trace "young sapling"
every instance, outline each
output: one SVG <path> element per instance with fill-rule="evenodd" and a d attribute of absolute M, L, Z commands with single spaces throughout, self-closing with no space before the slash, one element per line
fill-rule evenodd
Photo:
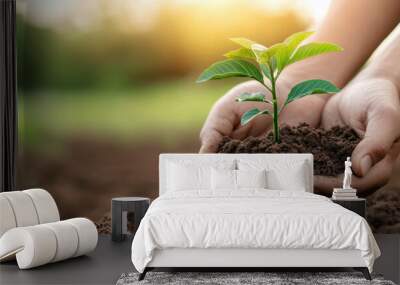
<path fill-rule="evenodd" d="M 303 45 L 299 45 L 314 32 L 306 31 L 293 34 L 283 41 L 268 48 L 251 40 L 244 38 L 233 38 L 232 41 L 240 45 L 240 48 L 229 52 L 224 55 L 229 59 L 214 63 L 204 71 L 197 80 L 198 83 L 204 82 L 210 80 L 227 78 L 232 77 L 243 77 L 255 79 L 263 85 L 271 94 L 271 100 L 267 99 L 266 94 L 259 92 L 241 94 L 236 100 L 238 102 L 247 102 L 251 101 L 263 103 L 269 105 L 269 108 L 262 109 L 254 108 L 244 113 L 241 118 L 241 124 L 245 125 L 255 118 L 261 115 L 268 115 L 272 117 L 273 123 L 273 134 L 275 143 L 280 143 L 280 134 L 278 120 L 280 112 L 290 103 L 305 96 L 313 94 L 331 94 L 336 93 L 341 90 L 330 82 L 322 79 L 313 79 L 304 81 L 297 84 L 293 87 L 287 96 L 286 100 L 282 106 L 278 106 L 276 84 L 277 80 L 284 69 L 291 64 L 318 55 L 325 53 L 342 51 L 341 47 L 335 44 L 326 42 L 310 42 Z"/>

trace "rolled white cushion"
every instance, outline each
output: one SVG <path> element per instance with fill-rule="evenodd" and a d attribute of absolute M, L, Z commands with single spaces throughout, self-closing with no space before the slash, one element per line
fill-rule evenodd
<path fill-rule="evenodd" d="M 31 189 L 22 191 L 29 195 L 33 202 L 36 209 L 37 215 L 38 215 L 39 223 L 40 224 L 55 222 L 60 220 L 59 212 L 56 204 L 53 198 L 50 193 L 45 190 L 41 189 Z"/>
<path fill-rule="evenodd" d="M 95 225 L 90 220 L 83 218 L 76 218 L 47 224 L 43 224 L 26 227 L 20 227 L 14 228 L 6 232 L 0 239 L 0 261 L 8 260 L 16 256 L 17 262 L 20 269 L 26 269 L 36 267 L 47 263 L 54 262 L 85 254 L 95 249 L 97 244 L 98 236 Z"/>
<path fill-rule="evenodd" d="M 98 240 L 98 234 L 97 229 L 93 222 L 88 219 L 84 218 L 75 218 L 64 221 L 74 226 L 78 234 L 78 247 L 75 253 L 74 257 L 82 255 L 92 251 L 96 248 Z"/>
<path fill-rule="evenodd" d="M 55 255 L 57 246 L 56 237 L 52 230 L 42 225 L 38 225 L 34 226 L 13 228 L 5 233 L 0 240 L 0 260 L 8 259 L 14 255 L 16 255 L 17 262 L 20 269 L 26 269 L 42 265 L 51 262 Z"/>
<path fill-rule="evenodd" d="M 7 198 L 6 198 L 1 195 L 0 196 L 0 237 L 8 230 L 17 227 L 16 222 L 12 207 L 11 207 L 10 203 Z"/>
<path fill-rule="evenodd" d="M 17 227 L 23 227 L 28 226 L 35 225 L 39 223 L 38 216 L 33 202 L 29 195 L 21 191 L 12 191 L 10 192 L 6 192 L 0 193 L 5 198 L 9 201 L 14 213 Z"/>
<path fill-rule="evenodd" d="M 30 190 L 5 192 L 0 193 L 0 237 L 8 230 L 15 227 L 28 226 L 44 223 L 59 221 L 60 218 L 57 206 L 51 195 L 46 190 L 40 189 L 28 189 Z"/>
<path fill-rule="evenodd" d="M 78 243 L 79 239 L 78 234 L 74 227 L 69 223 L 65 221 L 60 221 L 62 222 L 57 222 L 45 224 L 42 225 L 52 230 L 56 237 L 57 246 L 56 248 L 56 252 L 51 262 L 55 262 L 73 257 L 78 249 Z"/>

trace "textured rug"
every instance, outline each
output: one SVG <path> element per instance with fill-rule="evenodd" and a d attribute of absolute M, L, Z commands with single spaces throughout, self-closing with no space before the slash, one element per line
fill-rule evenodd
<path fill-rule="evenodd" d="M 148 272 L 144 280 L 138 282 L 138 273 L 132 273 L 122 274 L 116 285 L 132 285 L 137 284 L 141 285 L 152 284 L 162 285 L 166 284 L 175 285 L 195 284 L 232 285 L 260 284 L 275 285 L 319 284 L 334 285 L 358 284 L 395 285 L 392 281 L 384 280 L 381 276 L 373 275 L 373 281 L 366 280 L 360 272 L 320 272 L 316 273 L 310 272 Z"/>

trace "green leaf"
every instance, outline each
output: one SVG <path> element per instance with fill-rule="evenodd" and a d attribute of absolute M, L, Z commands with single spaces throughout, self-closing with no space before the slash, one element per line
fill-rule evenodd
<path fill-rule="evenodd" d="M 281 46 L 278 46 L 279 48 L 276 53 L 277 63 L 277 67 L 279 72 L 281 72 L 289 62 L 289 60 L 295 50 L 300 44 L 302 42 L 314 33 L 315 32 L 309 31 L 302 31 L 304 32 L 299 32 L 292 35 L 287 38 Z"/>
<path fill-rule="evenodd" d="M 324 80 L 317 79 L 314 79 L 310 80 L 304 81 L 294 86 L 289 93 L 285 103 L 284 106 L 288 104 L 293 101 L 308 95 L 314 94 L 318 94 L 329 93 L 329 94 L 336 93 L 340 91 L 341 90 L 328 81 Z"/>
<path fill-rule="evenodd" d="M 287 64 L 289 60 L 291 54 L 289 49 L 287 45 L 284 43 L 279 43 L 270 47 L 266 52 L 268 55 L 269 60 L 271 65 L 273 65 L 279 72 L 283 70 L 283 69 Z"/>
<path fill-rule="evenodd" d="M 285 42 L 290 50 L 290 52 L 293 52 L 299 45 L 302 42 L 314 33 L 313 31 L 302 31 L 304 32 L 300 32 L 293 34 L 286 39 L 285 39 L 284 43 Z"/>
<path fill-rule="evenodd" d="M 265 51 L 260 57 L 268 58 L 267 59 L 274 70 L 277 69 L 279 73 L 284 69 L 286 65 L 288 65 L 290 58 L 295 50 L 301 42 L 310 36 L 313 32 L 306 31 L 308 32 L 302 32 L 296 33 L 289 37 L 282 43 L 278 43 L 272 46 Z"/>
<path fill-rule="evenodd" d="M 254 101 L 259 102 L 264 102 L 265 98 L 265 96 L 262 92 L 258 92 L 250 93 L 247 92 L 242 94 L 235 100 L 238 102 Z"/>
<path fill-rule="evenodd" d="M 265 64 L 260 64 L 260 69 L 261 67 L 262 72 L 270 81 L 272 80 L 270 71 L 269 67 Z"/>
<path fill-rule="evenodd" d="M 335 44 L 329 43 L 325 43 L 313 42 L 299 47 L 294 53 L 291 57 L 288 63 L 289 64 L 306 59 L 307 58 L 325 53 L 342 51 L 343 49 L 339 46 Z"/>
<path fill-rule="evenodd" d="M 254 108 L 244 113 L 241 118 L 241 125 L 244 125 L 251 121 L 253 119 L 260 114 L 260 110 L 258 108 Z"/>
<path fill-rule="evenodd" d="M 237 59 L 246 59 L 255 60 L 256 58 L 256 57 L 252 51 L 252 50 L 243 47 L 236 50 L 231 51 L 225 54 L 224 56 L 228 58 Z"/>
<path fill-rule="evenodd" d="M 255 54 L 257 62 L 260 64 L 266 64 L 268 61 L 268 55 L 264 56 L 265 52 L 267 49 L 266 47 L 260 44 L 254 43 L 251 47 L 252 52 Z"/>
<path fill-rule="evenodd" d="M 247 61 L 234 59 L 229 59 L 227 60 L 221 61 L 213 64 L 205 70 L 202 73 L 197 80 L 197 83 L 201 83 L 209 80 L 216 79 L 221 79 L 231 77 L 247 77 L 252 78 L 262 83 L 263 81 L 263 77 L 261 73 L 254 64 Z"/>
<path fill-rule="evenodd" d="M 257 43 L 253 41 L 246 38 L 238 37 L 240 38 L 231 38 L 230 40 L 237 44 L 238 44 L 243 47 L 249 49 L 251 49 L 252 45 L 257 44 Z"/>
<path fill-rule="evenodd" d="M 248 123 L 255 118 L 260 115 L 265 114 L 270 114 L 268 110 L 265 110 L 261 111 L 257 108 L 254 108 L 244 113 L 241 118 L 241 125 L 244 125 Z"/>

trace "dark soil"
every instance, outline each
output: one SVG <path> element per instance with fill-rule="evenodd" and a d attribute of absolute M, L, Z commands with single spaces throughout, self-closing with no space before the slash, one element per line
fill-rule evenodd
<path fill-rule="evenodd" d="M 343 173 L 344 169 L 344 162 L 347 157 L 351 155 L 356 145 L 360 142 L 360 138 L 351 128 L 336 126 L 330 129 L 313 128 L 306 124 L 301 124 L 295 127 L 283 126 L 280 131 L 281 141 L 279 144 L 274 143 L 272 132 L 263 137 L 249 137 L 242 141 L 228 137 L 224 137 L 218 148 L 218 153 L 312 153 L 314 157 L 314 175 L 335 176 Z"/>
<path fill-rule="evenodd" d="M 112 224 L 111 226 L 112 221 L 110 212 L 107 212 L 102 218 L 95 222 L 95 224 L 97 228 L 99 234 L 111 234 L 112 232 Z"/>
<path fill-rule="evenodd" d="M 379 190 L 367 198 L 367 220 L 372 228 L 373 232 L 382 233 L 392 234 L 396 233 L 400 233 L 400 188 L 396 187 L 392 187 L 388 186 L 390 187 L 385 187 Z"/>

